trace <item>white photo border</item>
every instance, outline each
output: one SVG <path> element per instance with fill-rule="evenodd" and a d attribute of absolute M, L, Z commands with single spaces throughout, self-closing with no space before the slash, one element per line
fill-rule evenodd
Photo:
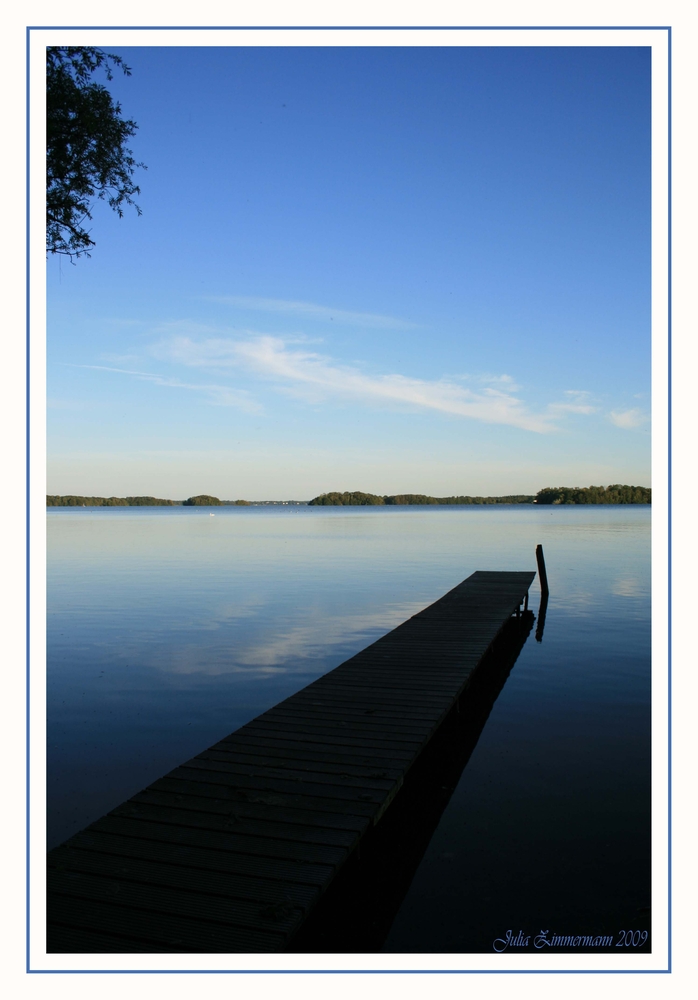
<path fill-rule="evenodd" d="M 669 551 L 670 513 L 670 121 L 671 29 L 667 27 L 461 27 L 437 28 L 397 27 L 275 27 L 271 28 L 121 27 L 38 27 L 27 27 L 28 146 L 28 327 L 27 331 L 29 440 L 27 450 L 30 491 L 28 499 L 30 660 L 27 667 L 28 725 L 27 797 L 31 820 L 27 835 L 27 972 L 334 973 L 400 972 L 501 973 L 653 973 L 670 971 L 671 939 L 670 910 L 670 658 L 670 574 Z M 207 955 L 77 955 L 47 954 L 45 944 L 45 830 L 46 746 L 45 627 L 46 363 L 44 205 L 45 191 L 45 45 L 89 45 L 108 49 L 120 46 L 526 46 L 649 46 L 652 50 L 652 541 L 652 748 L 652 847 L 653 950 L 652 954 L 604 955 L 409 954 L 391 955 Z"/>

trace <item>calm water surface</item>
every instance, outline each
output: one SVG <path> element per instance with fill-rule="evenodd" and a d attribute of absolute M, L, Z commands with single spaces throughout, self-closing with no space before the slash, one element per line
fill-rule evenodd
<path fill-rule="evenodd" d="M 48 847 L 56 845 L 146 785 L 352 655 L 479 569 L 535 570 L 535 544 L 544 545 L 551 593 L 542 643 L 530 636 L 497 702 L 394 921 L 385 951 L 428 952 L 488 951 L 505 932 L 586 934 L 649 926 L 650 710 L 650 508 L 637 506 L 416 508 L 217 508 L 213 517 L 203 508 L 61 508 L 48 510 Z M 538 608 L 537 582 L 531 592 L 533 610 Z"/>

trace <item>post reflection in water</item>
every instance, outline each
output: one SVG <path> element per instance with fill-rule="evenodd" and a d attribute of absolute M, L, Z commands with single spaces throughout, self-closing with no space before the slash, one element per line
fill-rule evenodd
<path fill-rule="evenodd" d="M 547 593 L 541 595 L 538 615 L 535 636 L 537 642 L 542 642 L 549 597 Z"/>

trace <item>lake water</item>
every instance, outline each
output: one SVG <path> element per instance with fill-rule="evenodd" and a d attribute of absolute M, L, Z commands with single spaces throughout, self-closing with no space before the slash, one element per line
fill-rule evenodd
<path fill-rule="evenodd" d="M 507 506 L 414 508 L 257 507 L 197 508 L 57 508 L 48 510 L 48 845 L 53 847 L 159 777 L 332 668 L 440 596 L 476 570 L 535 570 L 535 545 L 543 543 L 551 594 L 541 643 L 529 636 L 443 814 L 385 941 L 385 952 L 492 952 L 493 941 L 512 933 L 613 934 L 650 925 L 650 508 L 642 506 Z M 538 582 L 531 589 L 531 608 L 538 609 Z"/>

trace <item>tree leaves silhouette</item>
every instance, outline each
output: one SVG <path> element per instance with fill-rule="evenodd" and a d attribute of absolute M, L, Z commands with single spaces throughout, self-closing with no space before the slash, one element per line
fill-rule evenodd
<path fill-rule="evenodd" d="M 85 224 L 91 219 L 94 199 L 103 199 L 122 218 L 124 206 L 131 205 L 140 216 L 141 210 L 132 197 L 141 191 L 133 180 L 135 169 L 146 165 L 136 161 L 126 142 L 139 128 L 135 122 L 122 117 L 120 104 L 114 100 L 106 87 L 92 80 L 94 73 L 102 67 L 108 80 L 113 80 L 113 68 L 118 68 L 130 76 L 130 70 L 121 57 L 90 47 L 47 47 L 47 213 L 46 246 L 48 253 L 66 255 L 72 259 L 90 255 L 89 251 L 95 244 Z"/>

